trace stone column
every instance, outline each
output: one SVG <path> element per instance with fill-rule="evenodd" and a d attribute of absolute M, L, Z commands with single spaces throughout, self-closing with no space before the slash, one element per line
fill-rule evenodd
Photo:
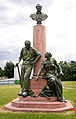
<path fill-rule="evenodd" d="M 32 89 L 30 90 L 34 91 L 34 94 L 37 95 L 39 94 L 45 85 L 47 85 L 47 82 L 44 78 L 43 80 L 42 74 L 44 73 L 41 73 L 40 77 L 39 75 L 39 79 L 40 80 L 36 81 L 36 77 L 39 70 L 42 62 L 44 59 L 44 55 L 46 51 L 46 39 L 45 30 L 45 26 L 41 25 L 37 25 L 33 27 L 33 46 L 36 50 L 37 48 L 37 52 L 38 51 L 41 53 L 42 57 L 41 56 L 40 60 L 37 61 L 34 65 L 33 76 L 31 80 L 30 78 L 30 88 L 28 89 Z"/>
<path fill-rule="evenodd" d="M 36 61 L 38 62 L 34 64 L 33 76 L 36 76 L 40 68 L 41 64 L 44 59 L 44 55 L 46 51 L 46 37 L 45 33 L 46 35 L 45 30 L 45 26 L 41 25 L 37 25 L 33 27 L 33 46 L 36 50 L 37 48 L 37 52 L 38 50 L 41 54 L 43 56 L 39 59 L 41 60 Z"/>

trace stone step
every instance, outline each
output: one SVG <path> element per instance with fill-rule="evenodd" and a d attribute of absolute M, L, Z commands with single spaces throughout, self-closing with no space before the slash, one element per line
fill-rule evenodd
<path fill-rule="evenodd" d="M 45 108 L 46 110 L 46 108 L 50 109 L 54 109 L 64 107 L 66 106 L 66 103 L 64 102 L 42 102 L 32 101 L 28 102 L 30 101 L 19 101 L 17 100 L 15 101 L 16 100 L 12 101 L 11 105 L 19 108 L 42 108 L 40 109 Z"/>
<path fill-rule="evenodd" d="M 71 103 L 69 102 L 71 101 L 67 101 L 66 106 L 61 108 L 59 108 L 53 109 L 55 108 L 51 109 L 53 108 L 47 109 L 49 108 L 21 108 L 10 105 L 12 104 L 10 103 L 4 106 L 4 109 L 7 109 L 14 112 L 41 112 L 45 113 L 56 112 L 62 112 L 67 110 L 71 110 L 74 109 Z"/>
<path fill-rule="evenodd" d="M 25 97 L 19 96 L 19 101 L 46 101 L 44 102 L 48 101 L 49 102 L 58 101 L 58 98 L 56 97 L 50 97 L 50 100 L 49 100 L 45 97 L 32 97 L 28 96 L 24 98 Z"/>

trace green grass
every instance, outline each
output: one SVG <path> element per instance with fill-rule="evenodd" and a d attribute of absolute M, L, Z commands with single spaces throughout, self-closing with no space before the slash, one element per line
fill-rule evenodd
<path fill-rule="evenodd" d="M 76 81 L 64 81 L 62 82 L 63 86 L 71 88 L 75 88 L 76 90 Z"/>
<path fill-rule="evenodd" d="M 76 119 L 76 115 L 72 114 L 67 115 L 59 114 L 44 114 L 30 113 L 1 113 L 0 115 L 0 119 Z"/>
<path fill-rule="evenodd" d="M 63 95 L 65 98 L 66 99 L 71 101 L 74 107 L 76 107 L 76 81 L 65 81 L 63 82 L 62 83 L 64 88 L 63 89 Z M 71 89 L 70 90 L 70 88 L 71 88 Z"/>
<path fill-rule="evenodd" d="M 6 104 L 10 102 L 14 99 L 18 97 L 17 93 L 20 91 L 20 86 L 18 85 L 9 85 L 5 86 L 0 86 L 0 119 L 76 119 L 76 114 L 75 116 L 74 110 L 70 111 L 66 111 L 62 113 L 47 113 L 49 114 L 45 113 L 46 114 L 42 113 L 34 113 L 36 112 L 28 113 L 16 113 L 15 111 L 15 113 L 7 111 L 5 111 L 2 107 Z M 68 89 L 64 87 L 72 88 L 76 88 L 76 81 L 64 81 L 66 82 L 62 82 L 63 86 L 64 86 L 63 91 L 63 95 L 66 100 L 70 100 L 75 108 L 76 106 L 76 89 Z"/>
<path fill-rule="evenodd" d="M 2 106 L 8 103 L 19 96 L 17 94 L 20 90 L 20 86 L 18 85 L 1 85 L 0 88 L 0 106 Z"/>

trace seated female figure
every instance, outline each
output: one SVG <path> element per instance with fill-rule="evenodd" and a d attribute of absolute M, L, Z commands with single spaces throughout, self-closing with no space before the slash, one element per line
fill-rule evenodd
<path fill-rule="evenodd" d="M 53 97 L 57 96 L 58 100 L 62 102 L 65 101 L 63 102 L 67 102 L 63 99 L 62 94 L 62 85 L 61 81 L 59 77 L 61 76 L 59 75 L 63 75 L 62 70 L 60 66 L 54 58 L 52 58 L 52 54 L 50 52 L 46 52 L 45 55 L 45 59 L 46 57 L 45 61 L 43 61 L 39 71 L 37 75 L 36 80 L 40 79 L 39 78 L 39 76 L 44 68 L 45 71 L 43 77 L 43 78 L 47 80 L 47 85 L 45 86 L 44 87 L 39 95 L 39 96 L 48 97 Z"/>

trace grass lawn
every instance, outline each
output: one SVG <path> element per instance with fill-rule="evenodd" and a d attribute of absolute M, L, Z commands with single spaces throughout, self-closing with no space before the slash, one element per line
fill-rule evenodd
<path fill-rule="evenodd" d="M 66 111 L 62 113 L 44 113 L 46 114 L 40 113 L 34 113 L 36 112 L 28 113 L 17 113 L 19 112 L 15 113 L 17 112 L 14 113 L 9 111 L 5 111 L 3 108 L 4 105 L 9 103 L 10 102 L 14 99 L 18 97 L 17 94 L 20 90 L 20 86 L 18 85 L 8 85 L 6 86 L 0 86 L 0 119 L 76 119 L 76 114 L 75 116 L 74 110 L 70 111 Z M 64 81 L 66 82 L 62 82 L 63 84 L 63 88 L 64 86 L 63 91 L 63 96 L 64 96 L 66 100 L 70 100 L 74 107 L 76 107 L 76 81 Z"/>

